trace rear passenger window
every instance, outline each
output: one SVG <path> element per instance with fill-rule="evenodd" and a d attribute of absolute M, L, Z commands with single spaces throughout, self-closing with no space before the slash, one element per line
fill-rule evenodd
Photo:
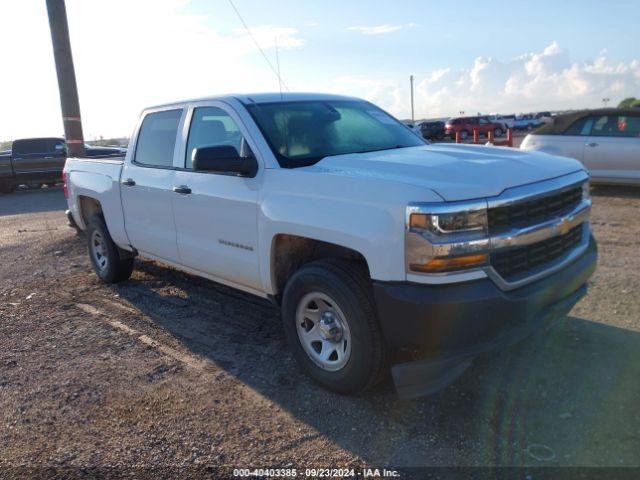
<path fill-rule="evenodd" d="M 146 115 L 141 126 L 137 141 L 135 155 L 135 162 L 144 165 L 163 167 L 169 167 L 173 166 L 173 156 L 176 142 L 177 132 L 182 110 L 178 109 L 152 113 Z"/>
<path fill-rule="evenodd" d="M 618 137 L 640 137 L 640 117 L 617 115 L 603 115 L 597 118 L 596 119 L 592 130 L 591 135 L 595 136 Z"/>

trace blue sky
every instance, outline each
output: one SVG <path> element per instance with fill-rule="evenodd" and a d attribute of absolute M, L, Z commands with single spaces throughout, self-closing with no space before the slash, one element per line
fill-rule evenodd
<path fill-rule="evenodd" d="M 627 96 L 640 96 L 640 0 L 617 0 L 455 1 L 281 1 L 233 0 L 257 40 L 273 64 L 277 41 L 283 79 L 292 91 L 326 91 L 368 98 L 402 119 L 410 115 L 408 75 L 415 75 L 417 117 L 443 117 L 464 112 L 508 113 L 601 106 L 603 96 L 615 103 Z M 230 92 L 273 91 L 278 89 L 278 82 L 242 26 L 227 0 L 66 0 L 86 137 L 128 135 L 142 107 L 172 100 Z M 4 19 L 0 35 L 6 65 L 12 65 L 12 75 L 4 77 L 0 97 L 0 139 L 24 136 L 61 134 L 62 128 L 45 6 L 43 0 L 24 0 L 20 2 L 0 2 L 0 18 Z M 38 105 L 38 116 L 24 108 L 25 104 Z"/>

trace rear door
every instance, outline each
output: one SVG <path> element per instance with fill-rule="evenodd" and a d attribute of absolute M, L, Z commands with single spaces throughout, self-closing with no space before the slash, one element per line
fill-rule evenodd
<path fill-rule="evenodd" d="M 623 181 L 640 182 L 640 115 L 616 114 L 594 116 L 592 129 L 585 143 L 584 163 L 590 171 L 594 179 L 617 181 Z"/>
<path fill-rule="evenodd" d="M 183 108 L 178 108 L 151 111 L 145 115 L 139 128 L 133 150 L 128 156 L 121 175 L 121 192 L 126 232 L 131 245 L 142 253 L 172 262 L 178 262 L 178 256 L 172 203 L 175 172 L 174 165 L 177 135 L 183 120 Z"/>
<path fill-rule="evenodd" d="M 254 289 L 261 289 L 259 270 L 257 236 L 257 208 L 259 187 L 264 170 L 260 169 L 254 178 L 240 177 L 226 174 L 194 171 L 192 167 L 192 156 L 195 149 L 200 147 L 226 145 L 233 146 L 242 155 L 253 155 L 252 151 L 246 130 L 236 112 L 224 102 L 205 102 L 190 109 L 190 123 L 183 133 L 184 147 L 181 160 L 183 168 L 176 172 L 175 185 L 189 192 L 173 194 L 173 205 L 177 234 L 178 247 L 181 264 L 224 281 Z"/>

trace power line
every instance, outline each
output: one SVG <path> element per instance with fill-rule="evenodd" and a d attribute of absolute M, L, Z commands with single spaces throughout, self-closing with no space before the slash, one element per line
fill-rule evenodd
<path fill-rule="evenodd" d="M 278 79 L 279 83 L 283 85 L 287 91 L 291 91 L 286 84 L 282 79 L 278 70 L 273 65 L 253 35 L 251 31 L 247 25 L 239 11 L 234 4 L 232 0 L 227 0 L 235 12 L 243 26 L 268 65 L 272 71 Z"/>

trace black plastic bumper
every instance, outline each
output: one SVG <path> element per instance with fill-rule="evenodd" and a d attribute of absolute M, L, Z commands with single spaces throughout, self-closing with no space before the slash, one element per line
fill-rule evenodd
<path fill-rule="evenodd" d="M 580 298 L 586 294 L 588 280 L 596 268 L 597 251 L 596 240 L 592 237 L 585 253 L 562 270 L 529 285 L 510 291 L 501 291 L 489 278 L 462 284 L 436 285 L 374 282 L 374 292 L 383 333 L 387 343 L 393 346 L 416 346 L 426 353 L 426 361 L 397 365 L 391 369 L 398 389 L 418 382 L 431 384 L 434 388 L 422 388 L 422 393 L 428 393 L 444 386 L 465 370 L 462 365 L 469 365 L 471 357 L 512 344 L 550 325 L 553 321 L 566 315 Z M 446 382 L 436 374 L 460 370 Z M 431 382 L 424 382 L 427 376 Z"/>

